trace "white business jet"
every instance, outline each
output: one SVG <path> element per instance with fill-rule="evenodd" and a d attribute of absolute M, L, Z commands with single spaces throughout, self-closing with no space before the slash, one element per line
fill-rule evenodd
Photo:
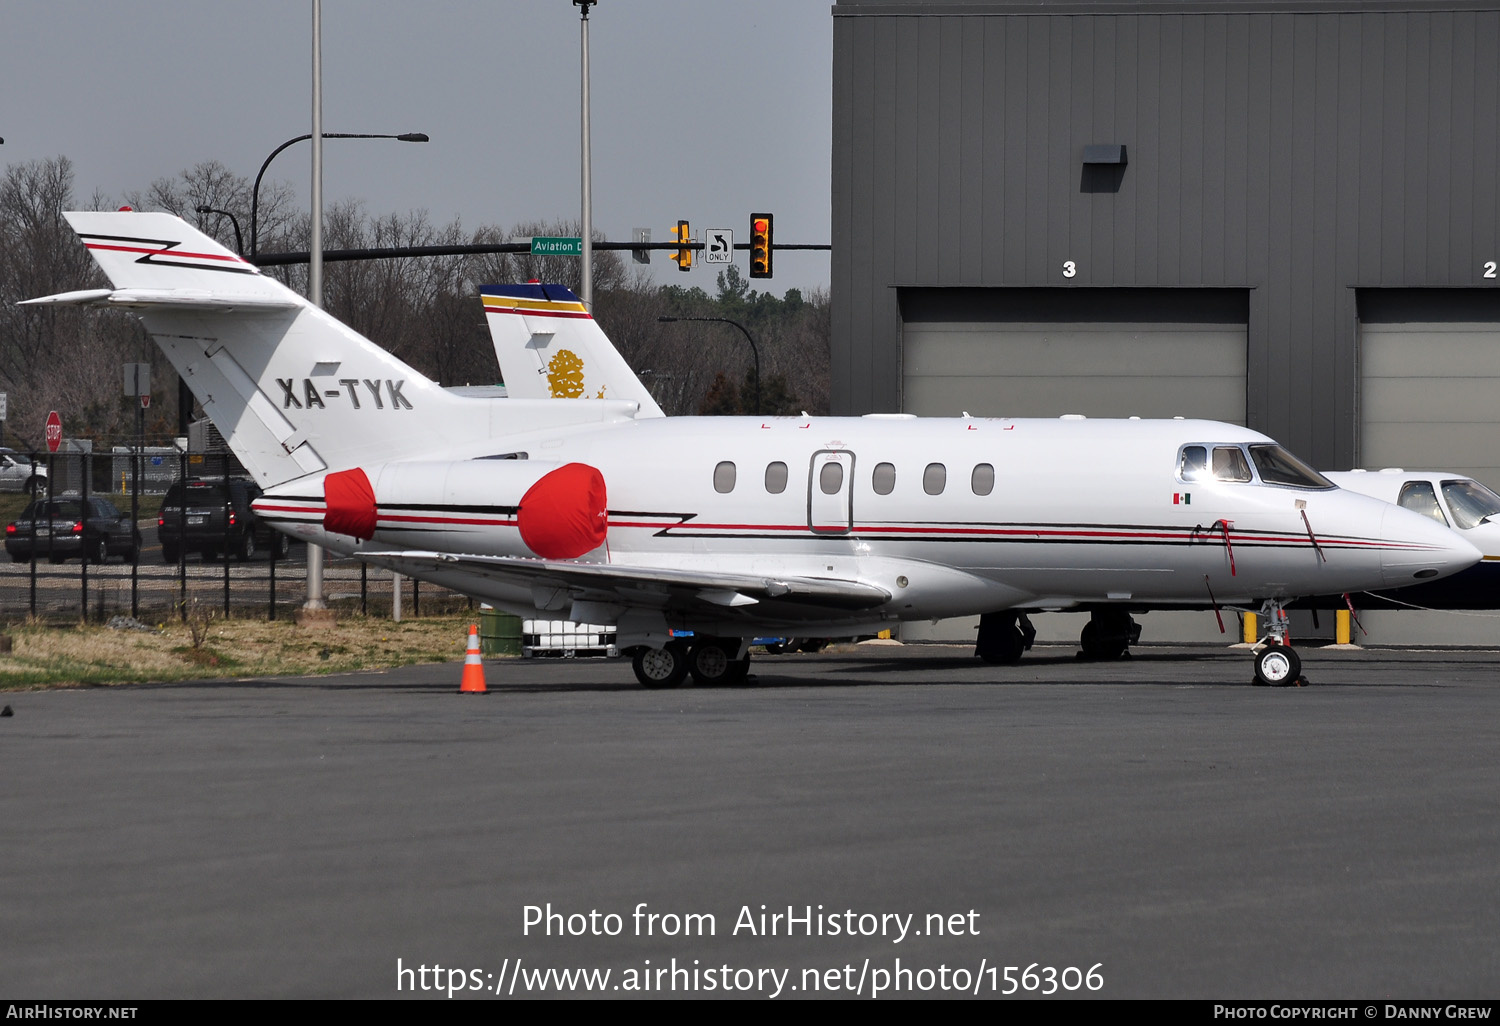
<path fill-rule="evenodd" d="M 1263 604 L 1274 627 L 1293 596 L 1382 588 L 1454 573 L 1479 559 L 1478 550 L 1426 517 L 1337 488 L 1259 432 L 1209 421 L 763 417 L 703 418 L 641 416 L 641 396 L 582 400 L 472 397 L 442 388 L 176 217 L 160 213 L 90 212 L 65 215 L 114 286 L 30 301 L 118 306 L 137 313 L 242 462 L 267 489 L 254 505 L 263 517 L 291 535 L 464 593 L 524 615 L 612 623 L 644 686 L 743 680 L 748 639 L 768 634 L 838 637 L 875 633 L 900 621 L 990 613 L 989 650 L 1017 656 L 1026 642 L 1018 619 L 1028 611 L 1103 605 L 1202 608 Z M 1263 684 L 1298 680 L 1301 663 L 1290 647 L 1270 643 L 1256 655 L 1256 675 Z M 559 321 L 593 324 L 586 314 L 557 319 L 541 306 L 514 314 L 537 336 Z M 672 629 L 695 631 L 691 647 L 673 638 Z"/>
<path fill-rule="evenodd" d="M 1359 470 L 1327 473 L 1328 478 L 1342 488 L 1391 502 L 1452 528 L 1482 552 L 1482 561 L 1456 574 L 1434 582 L 1414 582 L 1394 590 L 1360 596 L 1358 603 L 1363 608 L 1417 608 L 1447 610 L 1483 610 L 1500 608 L 1500 495 L 1472 477 L 1444 471 L 1410 471 L 1398 468 L 1389 468 L 1378 471 Z"/>

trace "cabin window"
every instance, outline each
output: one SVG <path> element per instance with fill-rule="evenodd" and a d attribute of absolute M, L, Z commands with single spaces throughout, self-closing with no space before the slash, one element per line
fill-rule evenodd
<path fill-rule="evenodd" d="M 894 465 L 888 462 L 883 462 L 875 465 L 872 476 L 872 488 L 875 493 L 881 495 L 888 495 L 893 491 L 896 475 Z"/>
<path fill-rule="evenodd" d="M 995 479 L 994 469 L 992 465 L 985 463 L 975 465 L 971 477 L 971 486 L 974 494 L 982 496 L 990 495 L 993 490 Z"/>
<path fill-rule="evenodd" d="M 736 465 L 731 461 L 723 461 L 716 465 L 713 476 L 714 487 L 717 492 L 726 494 L 733 491 L 736 481 Z"/>
<path fill-rule="evenodd" d="M 1429 481 L 1412 481 L 1403 484 L 1398 497 L 1398 504 L 1402 507 L 1429 517 L 1446 526 L 1447 521 L 1438 501 L 1436 490 Z"/>
<path fill-rule="evenodd" d="M 824 494 L 831 495 L 837 494 L 841 489 L 844 477 L 844 469 L 841 463 L 829 462 L 823 465 L 819 474 L 819 487 Z"/>
<path fill-rule="evenodd" d="M 767 492 L 773 494 L 781 494 L 786 488 L 788 481 L 788 469 L 786 463 L 777 461 L 768 464 L 765 473 L 765 487 Z"/>
<path fill-rule="evenodd" d="M 1488 522 L 1500 514 L 1500 496 L 1478 481 L 1470 480 L 1444 480 L 1441 485 L 1443 496 L 1447 501 L 1456 525 L 1462 529 L 1467 530 Z"/>
<path fill-rule="evenodd" d="M 1251 445 L 1250 452 L 1262 481 L 1267 484 L 1284 485 L 1309 489 L 1329 489 L 1335 487 L 1331 482 L 1279 445 Z"/>
<path fill-rule="evenodd" d="M 1205 479 L 1208 459 L 1207 447 L 1200 445 L 1189 445 L 1182 448 L 1179 466 L 1179 474 L 1182 481 L 1190 482 Z"/>
<path fill-rule="evenodd" d="M 930 495 L 938 495 L 943 493 L 946 483 L 946 469 L 944 464 L 938 463 L 931 463 L 925 468 L 923 476 L 923 487 L 925 492 Z"/>
<path fill-rule="evenodd" d="M 1237 446 L 1217 446 L 1213 451 L 1213 476 L 1217 481 L 1236 482 L 1248 482 L 1253 479 L 1243 451 Z"/>

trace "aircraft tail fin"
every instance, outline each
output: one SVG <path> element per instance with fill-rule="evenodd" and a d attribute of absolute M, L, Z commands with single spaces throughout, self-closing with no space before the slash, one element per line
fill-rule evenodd
<path fill-rule="evenodd" d="M 115 287 L 48 296 L 33 303 L 121 306 L 135 311 L 241 461 L 257 480 L 267 486 L 321 471 L 404 458 L 470 443 L 481 456 L 490 441 L 547 422 L 582 422 L 588 419 L 574 404 L 528 404 L 459 396 L 437 384 L 177 217 L 167 213 L 123 212 L 70 212 L 65 215 Z M 599 419 L 627 417 L 635 410 L 624 402 L 588 408 Z"/>
<path fill-rule="evenodd" d="M 638 417 L 658 417 L 664 415 L 657 403 L 575 294 L 561 285 L 524 284 L 520 285 L 485 285 L 480 292 L 507 395 L 514 398 L 576 398 L 630 400 L 639 404 Z"/>
<path fill-rule="evenodd" d="M 66 212 L 70 225 L 117 290 L 144 289 L 159 293 L 210 294 L 268 300 L 306 302 L 255 266 L 170 213 L 125 211 L 111 212 Z"/>

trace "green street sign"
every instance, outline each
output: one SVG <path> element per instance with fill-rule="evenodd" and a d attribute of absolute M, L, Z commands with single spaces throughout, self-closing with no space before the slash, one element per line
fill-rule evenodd
<path fill-rule="evenodd" d="M 560 255 L 575 256 L 582 256 L 582 237 L 532 237 L 530 255 L 539 255 L 556 256 Z"/>

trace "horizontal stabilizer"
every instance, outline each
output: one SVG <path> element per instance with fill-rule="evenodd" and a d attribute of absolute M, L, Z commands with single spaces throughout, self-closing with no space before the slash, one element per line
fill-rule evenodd
<path fill-rule="evenodd" d="M 228 312 L 251 309 L 281 310 L 296 309 L 305 304 L 295 297 L 188 289 L 104 289 L 82 290 L 22 301 L 18 305 L 49 305 L 106 306 L 140 309 L 154 307 L 175 309 Z"/>

